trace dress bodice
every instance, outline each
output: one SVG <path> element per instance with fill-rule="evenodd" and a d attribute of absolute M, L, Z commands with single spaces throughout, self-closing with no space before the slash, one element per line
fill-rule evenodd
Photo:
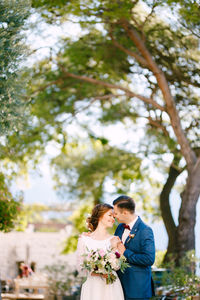
<path fill-rule="evenodd" d="M 113 236 L 111 236 L 108 238 L 104 240 L 98 240 L 91 238 L 93 237 L 86 236 L 82 236 L 81 239 L 82 239 L 82 243 L 83 243 L 85 247 L 87 247 L 88 250 L 93 250 L 102 249 L 106 250 L 110 249 L 111 245 L 110 241 Z"/>

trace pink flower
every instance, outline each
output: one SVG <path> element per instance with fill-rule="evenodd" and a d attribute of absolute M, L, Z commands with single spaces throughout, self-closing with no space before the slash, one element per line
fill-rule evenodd
<path fill-rule="evenodd" d="M 117 258 L 120 258 L 120 253 L 116 251 L 115 254 Z"/>
<path fill-rule="evenodd" d="M 92 255 L 93 254 L 89 253 L 88 252 L 87 259 L 90 259 Z"/>
<path fill-rule="evenodd" d="M 105 254 L 105 251 L 102 249 L 99 250 L 99 254 L 102 258 Z"/>
<path fill-rule="evenodd" d="M 112 252 L 108 254 L 108 260 L 111 264 L 116 262 L 116 255 Z"/>

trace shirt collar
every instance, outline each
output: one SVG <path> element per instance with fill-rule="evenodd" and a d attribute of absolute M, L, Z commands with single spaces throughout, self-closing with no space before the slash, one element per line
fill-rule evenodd
<path fill-rule="evenodd" d="M 128 224 L 131 230 L 132 230 L 133 227 L 138 219 L 138 216 L 136 216 L 136 217 L 132 222 Z"/>

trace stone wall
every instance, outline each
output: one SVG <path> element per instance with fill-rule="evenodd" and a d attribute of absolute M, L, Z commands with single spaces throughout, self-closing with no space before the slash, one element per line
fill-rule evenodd
<path fill-rule="evenodd" d="M 11 279 L 17 277 L 17 262 L 24 261 L 29 263 L 34 262 L 36 263 L 36 271 L 41 271 L 46 265 L 50 265 L 58 261 L 67 262 L 68 264 L 75 265 L 75 254 L 65 255 L 60 254 L 63 248 L 63 243 L 67 236 L 65 230 L 60 232 L 53 233 L 39 232 L 20 232 L 0 233 L 0 269 L 1 279 Z"/>

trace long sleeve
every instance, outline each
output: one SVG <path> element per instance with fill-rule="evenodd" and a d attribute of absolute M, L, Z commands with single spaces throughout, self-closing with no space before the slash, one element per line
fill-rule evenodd
<path fill-rule="evenodd" d="M 78 242 L 76 254 L 76 266 L 79 273 L 82 272 L 80 273 L 84 276 L 86 275 L 86 271 L 85 273 L 81 268 L 81 265 L 83 261 L 83 254 L 86 253 L 86 247 L 84 242 L 83 237 L 79 237 Z"/>
<path fill-rule="evenodd" d="M 124 253 L 124 255 L 127 259 L 127 261 L 133 264 L 138 265 L 145 266 L 149 266 L 153 265 L 155 258 L 155 249 L 153 233 L 150 227 L 148 227 L 144 229 L 142 233 L 142 240 L 141 245 L 142 243 L 142 248 L 140 253 L 135 253 L 129 249 L 126 249 Z"/>

